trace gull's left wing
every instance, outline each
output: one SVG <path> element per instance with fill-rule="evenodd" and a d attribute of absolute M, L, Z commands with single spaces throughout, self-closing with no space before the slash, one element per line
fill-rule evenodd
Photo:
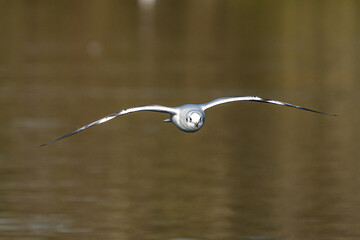
<path fill-rule="evenodd" d="M 335 115 L 326 113 L 306 108 L 280 101 L 264 98 L 256 96 L 234 96 L 230 97 L 221 97 L 204 104 L 201 104 L 201 106 L 204 111 L 209 108 L 214 107 L 214 106 L 226 103 L 238 101 L 249 101 L 266 103 L 279 105 L 291 107 L 299 109 L 313 112 L 326 115 L 333 116 L 337 116 Z"/>

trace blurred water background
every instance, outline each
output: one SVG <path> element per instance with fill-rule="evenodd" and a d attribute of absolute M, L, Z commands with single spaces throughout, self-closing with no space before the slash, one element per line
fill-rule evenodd
<path fill-rule="evenodd" d="M 0 142 L 0 238 L 21 240 L 52 239 L 182 240 L 283 239 L 360 239 L 360 183 L 359 116 L 360 2 L 353 0 L 306 1 L 298 0 L 198 0 L 44 1 L 2 1 L 0 5 Z M 202 130 L 194 134 L 182 133 L 175 126 L 161 122 L 167 115 L 145 112 L 126 116 L 43 148 L 38 146 L 106 115 L 134 105 L 155 104 L 174 106 L 190 103 L 202 103 L 217 97 L 243 94 L 258 95 L 340 115 L 332 117 L 271 105 L 245 102 L 228 104 L 208 110 L 206 123 Z"/>

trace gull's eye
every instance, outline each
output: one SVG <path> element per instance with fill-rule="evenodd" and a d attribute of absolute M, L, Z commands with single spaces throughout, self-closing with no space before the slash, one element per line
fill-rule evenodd
<path fill-rule="evenodd" d="M 192 122 L 192 118 L 190 117 L 189 116 L 189 121 Z"/>
<path fill-rule="evenodd" d="M 186 117 L 186 122 L 189 122 L 189 118 L 190 120 L 189 116 L 187 119 Z"/>

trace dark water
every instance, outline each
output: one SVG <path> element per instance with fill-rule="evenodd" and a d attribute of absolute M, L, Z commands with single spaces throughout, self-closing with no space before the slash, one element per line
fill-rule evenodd
<path fill-rule="evenodd" d="M 46 239 L 168 239 L 250 240 L 289 239 L 360 239 L 359 116 L 360 4 L 356 1 L 232 1 L 228 0 L 148 1 L 124 1 L 0 1 L 0 124 L 0 238 L 21 240 Z M 43 148 L 38 146 L 108 114 L 130 106 L 148 104 L 177 105 L 206 102 L 216 97 L 242 94 L 260 95 L 340 115 L 331 117 L 266 104 L 248 103 L 233 103 L 208 110 L 205 127 L 195 134 L 183 133 L 170 124 L 161 122 L 168 116 L 154 113 L 139 113 L 123 117 Z"/>

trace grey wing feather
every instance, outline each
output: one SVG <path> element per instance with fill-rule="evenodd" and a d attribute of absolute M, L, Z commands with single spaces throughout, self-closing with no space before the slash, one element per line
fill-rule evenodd
<path fill-rule="evenodd" d="M 302 107 L 284 102 L 279 101 L 260 97 L 256 96 L 234 96 L 230 97 L 226 97 L 218 98 L 207 103 L 201 105 L 202 109 L 205 111 L 205 110 L 214 106 L 226 103 L 237 101 L 250 101 L 267 103 L 291 107 L 299 109 L 313 112 L 326 115 L 333 116 L 337 116 L 335 115 L 326 113 Z"/>
<path fill-rule="evenodd" d="M 167 113 L 172 115 L 177 114 L 176 110 L 172 108 L 159 105 L 147 105 L 143 106 L 140 106 L 124 109 L 120 111 L 107 116 L 89 124 L 82 127 L 72 132 L 54 140 L 50 142 L 41 145 L 40 147 L 53 143 L 60 140 L 78 133 L 91 127 L 101 124 L 110 120 L 117 117 L 131 113 L 135 112 L 144 111 L 151 111 L 156 112 Z"/>

